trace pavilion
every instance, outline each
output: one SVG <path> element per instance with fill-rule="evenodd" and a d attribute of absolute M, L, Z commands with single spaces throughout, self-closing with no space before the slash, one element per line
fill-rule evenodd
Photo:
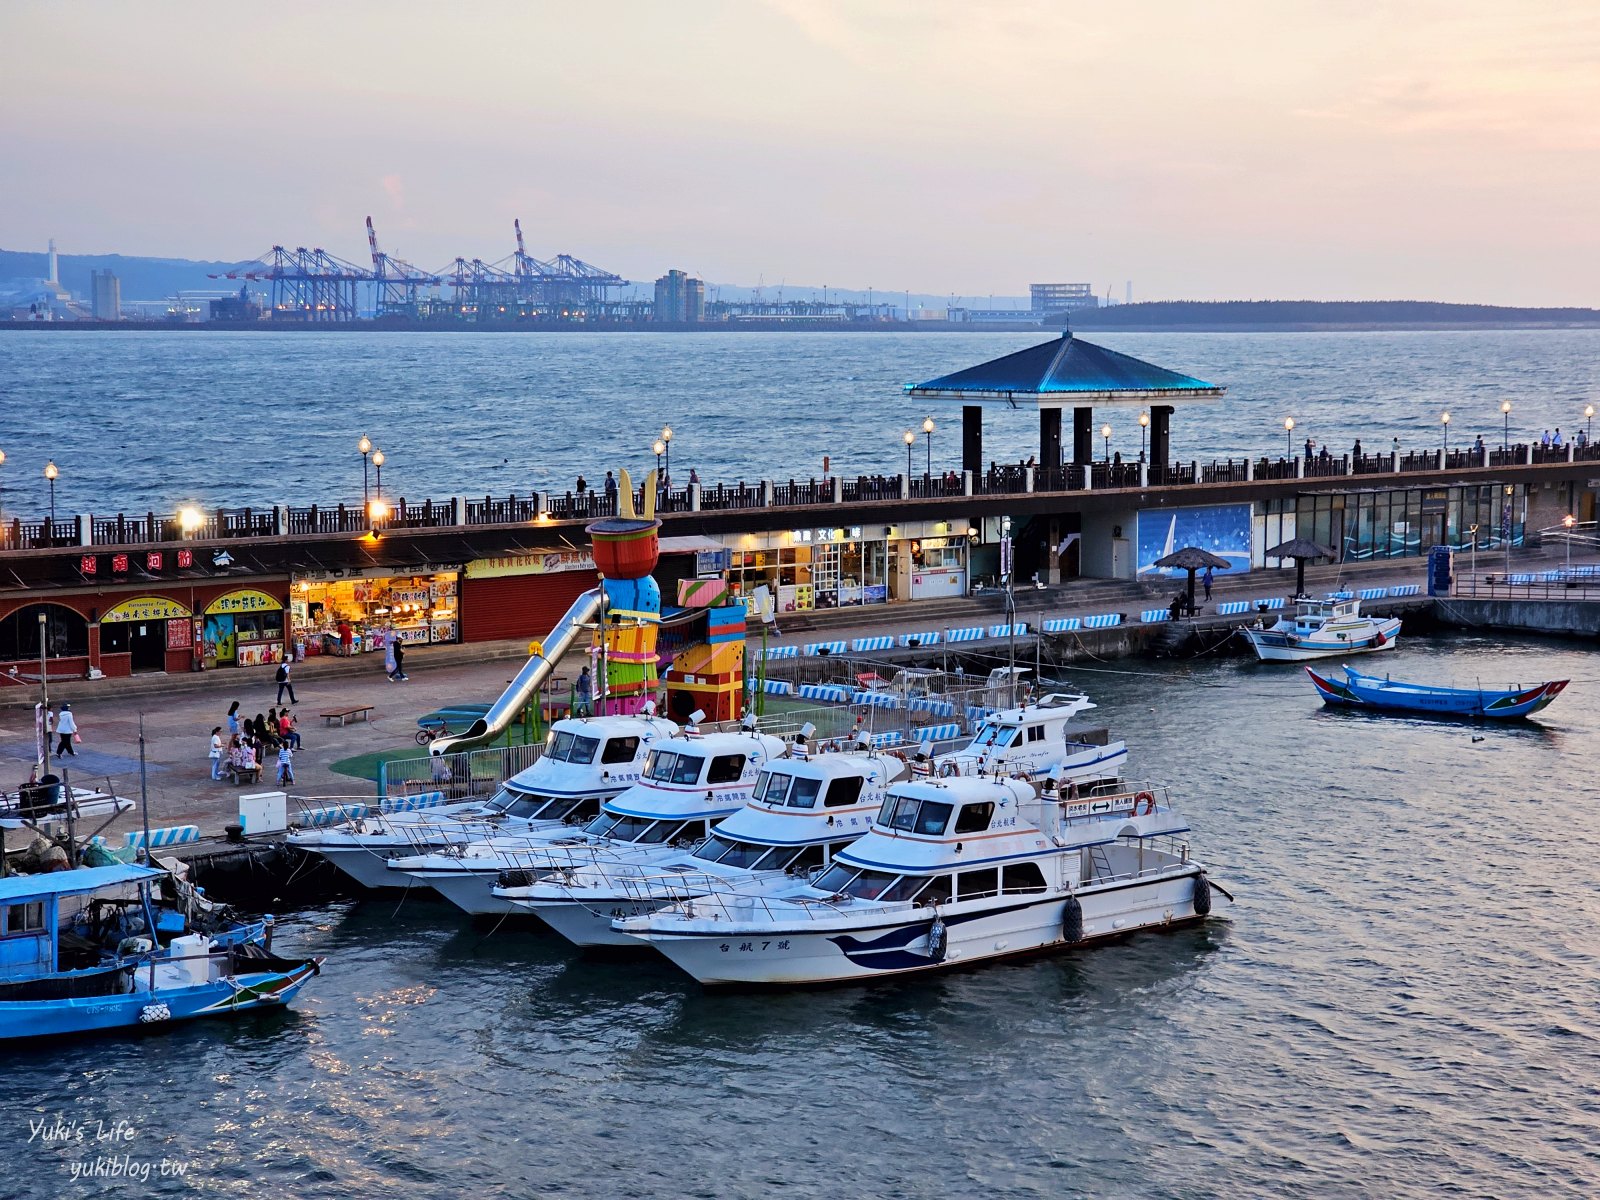
<path fill-rule="evenodd" d="M 1059 340 L 1040 344 L 904 389 L 912 397 L 963 402 L 962 466 L 980 476 L 983 472 L 982 406 L 1017 409 L 1025 404 L 1038 409 L 1040 424 L 1039 465 L 1053 468 L 1062 462 L 1062 411 L 1069 406 L 1073 409 L 1073 463 L 1081 465 L 1094 461 L 1093 409 L 1097 406 L 1150 408 L 1150 464 L 1154 469 L 1168 466 L 1171 416 L 1177 403 L 1217 403 L 1226 389 L 1075 338 L 1068 330 Z"/>

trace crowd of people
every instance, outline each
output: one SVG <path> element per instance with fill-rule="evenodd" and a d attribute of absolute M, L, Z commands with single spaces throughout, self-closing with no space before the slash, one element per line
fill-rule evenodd
<path fill-rule="evenodd" d="M 293 784 L 293 758 L 302 743 L 296 719 L 290 708 L 270 708 L 267 713 L 243 718 L 239 715 L 240 703 L 234 700 L 228 711 L 226 725 L 214 727 L 211 733 L 209 754 L 213 780 L 225 780 L 235 784 L 259 781 L 264 764 L 276 760 L 278 785 Z"/>

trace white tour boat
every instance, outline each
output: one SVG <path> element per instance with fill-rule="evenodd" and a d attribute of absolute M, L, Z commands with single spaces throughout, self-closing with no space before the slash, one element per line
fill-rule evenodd
<path fill-rule="evenodd" d="M 612 929 L 614 919 L 647 913 L 678 900 L 726 887 L 752 893 L 779 888 L 826 867 L 833 856 L 869 830 L 890 785 L 910 773 L 903 756 L 880 752 L 846 752 L 806 756 L 798 751 L 769 763 L 761 775 L 750 803 L 718 824 L 705 842 L 691 852 L 669 852 L 623 861 L 576 863 L 520 886 L 497 886 L 495 894 L 537 915 L 558 932 L 580 946 L 640 947 L 636 939 Z"/>
<path fill-rule="evenodd" d="M 1402 624 L 1400 618 L 1379 618 L 1362 615 L 1358 598 L 1339 599 L 1331 596 L 1323 599 L 1303 598 L 1297 601 L 1293 615 L 1286 614 L 1271 626 L 1240 629 L 1262 661 L 1300 661 L 1392 649 L 1396 644 Z"/>
<path fill-rule="evenodd" d="M 1201 919 L 1210 912 L 1212 886 L 1180 837 L 1188 831 L 1183 817 L 1148 791 L 1082 795 L 1019 779 L 957 777 L 896 784 L 870 832 L 838 855 L 828 871 L 775 895 L 755 896 L 726 891 L 685 900 L 648 915 L 618 919 L 616 930 L 645 940 L 704 985 L 781 985 L 865 981 L 974 964 L 992 959 L 1067 949 L 1143 929 L 1164 928 Z"/>
<path fill-rule="evenodd" d="M 430 886 L 469 914 L 486 915 L 523 911 L 493 890 L 502 877 L 519 873 L 530 879 L 566 864 L 670 854 L 706 839 L 712 825 L 748 803 L 762 769 L 788 749 L 782 738 L 746 731 L 699 734 L 691 732 L 655 742 L 637 783 L 605 801 L 597 815 L 580 829 L 562 826 L 444 848 L 428 853 L 390 859 L 387 865 L 392 881 Z"/>
<path fill-rule="evenodd" d="M 638 781 L 645 758 L 654 745 L 678 732 L 672 721 L 647 716 L 611 716 L 565 719 L 553 723 L 542 755 L 532 766 L 506 781 L 492 798 L 421 810 L 363 817 L 332 828 L 294 831 L 288 842 L 323 857 L 364 886 L 375 889 L 412 883 L 386 869 L 390 857 L 417 855 L 514 832 L 526 834 L 593 818 L 603 801 L 621 793 Z"/>
<path fill-rule="evenodd" d="M 1042 774 L 1048 772 L 1063 783 L 1074 782 L 1082 786 L 1120 778 L 1127 759 L 1125 742 L 1111 739 L 1106 729 L 1080 729 L 1071 724 L 1076 716 L 1096 707 L 1086 695 L 1052 692 L 1013 708 L 1003 709 L 981 720 L 967 746 L 938 757 L 932 764 L 933 773 L 940 776 Z"/>

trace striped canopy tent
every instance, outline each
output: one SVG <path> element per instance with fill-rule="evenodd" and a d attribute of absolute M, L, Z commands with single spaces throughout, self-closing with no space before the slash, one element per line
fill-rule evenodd
<path fill-rule="evenodd" d="M 1067 331 L 1062 337 L 906 388 L 908 397 L 960 401 L 963 406 L 963 469 L 982 474 L 982 410 L 985 405 L 1009 409 L 1028 407 L 1038 410 L 1040 422 L 1040 465 L 1052 468 L 1062 462 L 1061 431 L 1063 409 L 1073 409 L 1073 463 L 1086 464 L 1094 460 L 1094 407 L 1149 408 L 1150 463 L 1165 468 L 1169 455 L 1171 414 L 1178 403 L 1215 403 L 1226 393 L 1224 388 L 1079 339 Z"/>

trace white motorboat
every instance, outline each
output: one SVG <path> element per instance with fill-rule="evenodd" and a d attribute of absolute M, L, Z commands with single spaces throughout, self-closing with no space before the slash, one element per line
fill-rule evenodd
<path fill-rule="evenodd" d="M 566 865 L 674 854 L 705 839 L 714 823 L 743 807 L 749 800 L 764 767 L 788 749 L 782 738 L 751 732 L 688 733 L 656 742 L 635 785 L 605 801 L 597 815 L 579 830 L 567 825 L 449 846 L 424 854 L 389 859 L 390 878 L 430 886 L 469 914 L 485 915 L 524 911 L 494 891 L 502 876 L 528 879 Z"/>
<path fill-rule="evenodd" d="M 1003 709 L 981 720 L 967 746 L 937 757 L 931 765 L 935 776 L 1037 774 L 1051 773 L 1057 780 L 1085 785 L 1120 778 L 1127 759 L 1125 742 L 1111 739 L 1106 729 L 1081 729 L 1073 726 L 1073 718 L 1096 706 L 1083 694 L 1052 692 L 1013 708 Z"/>
<path fill-rule="evenodd" d="M 509 779 L 489 800 L 464 802 L 424 810 L 367 816 L 327 829 L 298 830 L 289 834 L 288 843 L 323 857 L 367 888 L 408 886 L 413 882 L 386 869 L 390 857 L 418 855 L 514 832 L 524 834 L 566 827 L 595 817 L 602 802 L 636 784 L 652 746 L 678 732 L 675 723 L 646 715 L 562 719 L 552 725 L 543 754 L 532 766 Z"/>
<path fill-rule="evenodd" d="M 1251 644 L 1260 660 L 1267 661 L 1301 661 L 1392 649 L 1396 645 L 1402 622 L 1399 618 L 1380 618 L 1362 615 L 1359 598 L 1338 598 L 1330 596 L 1322 599 L 1298 599 L 1293 614 L 1286 614 L 1271 626 L 1246 628 L 1239 631 Z"/>
<path fill-rule="evenodd" d="M 613 920 L 647 913 L 684 898 L 723 888 L 754 894 L 783 887 L 826 867 L 837 853 L 868 832 L 891 783 L 910 774 L 903 756 L 881 752 L 833 753 L 805 756 L 798 751 L 769 763 L 761 775 L 750 803 L 718 824 L 709 838 L 691 852 L 668 852 L 619 861 L 575 863 L 520 886 L 497 886 L 495 894 L 537 915 L 558 932 L 580 946 L 639 947 L 636 939 L 613 930 Z"/>
<path fill-rule="evenodd" d="M 747 895 L 729 890 L 684 900 L 649 914 L 617 919 L 615 930 L 645 940 L 704 985 L 772 985 L 866 981 L 1078 946 L 1144 929 L 1165 928 L 1202 919 L 1210 912 L 1212 884 L 1181 838 L 1188 828 L 1182 816 L 1148 790 L 1081 796 L 1020 779 L 959 777 L 899 783 L 892 788 L 871 831 L 840 854 L 828 870 L 775 895 Z"/>

